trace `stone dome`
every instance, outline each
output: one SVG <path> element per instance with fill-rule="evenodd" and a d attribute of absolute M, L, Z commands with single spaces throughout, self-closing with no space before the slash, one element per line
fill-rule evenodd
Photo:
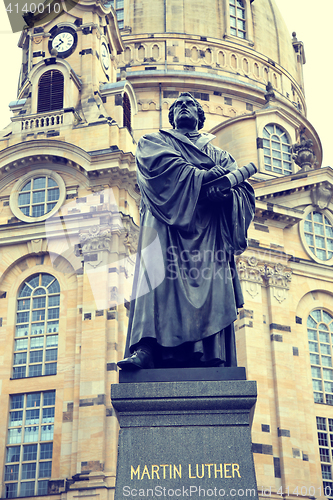
<path fill-rule="evenodd" d="M 296 44 L 296 48 L 292 43 L 291 34 L 289 32 L 282 16 L 276 5 L 275 0 L 255 0 L 252 5 L 253 11 L 254 41 L 254 49 L 259 52 L 265 55 L 269 58 L 283 67 L 295 78 L 298 83 L 302 86 L 302 81 L 299 80 L 299 72 L 297 66 L 297 57 L 295 57 L 295 50 L 302 50 L 300 45 Z"/>
<path fill-rule="evenodd" d="M 123 8 L 124 26 L 121 31 L 125 51 L 118 56 L 118 71 L 133 85 L 138 105 L 138 113 L 133 120 L 133 136 L 136 141 L 144 133 L 169 127 L 168 111 L 172 102 L 181 92 L 188 91 L 201 102 L 206 115 L 205 130 L 215 134 L 217 143 L 226 145 L 238 160 L 243 161 L 242 146 L 246 144 L 245 137 L 252 143 L 243 154 L 248 157 L 250 148 L 254 162 L 263 163 L 263 159 L 257 159 L 262 132 L 267 120 L 280 126 L 287 133 L 290 146 L 298 141 L 301 130 L 307 129 L 319 162 L 321 158 L 321 145 L 315 130 L 306 118 L 306 105 L 303 80 L 304 49 L 302 44 L 289 32 L 274 0 L 154 0 L 127 0 L 117 1 L 114 6 Z"/>
<path fill-rule="evenodd" d="M 204 38 L 229 41 L 235 44 L 243 44 L 255 52 L 265 56 L 271 63 L 280 65 L 302 86 L 301 75 L 297 66 L 297 59 L 291 36 L 274 0 L 232 0 L 238 7 L 243 4 L 246 27 L 245 40 L 241 40 L 237 37 L 230 37 L 230 0 L 186 0 L 182 1 L 176 0 L 155 0 L 152 5 L 151 0 L 130 1 L 127 9 L 125 3 L 125 23 L 130 27 L 132 36 L 136 36 L 160 33 L 173 34 L 194 35 Z"/>

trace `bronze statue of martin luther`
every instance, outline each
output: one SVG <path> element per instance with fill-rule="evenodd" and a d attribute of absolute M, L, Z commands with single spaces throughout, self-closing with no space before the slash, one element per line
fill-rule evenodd
<path fill-rule="evenodd" d="M 142 368 L 220 366 L 237 366 L 234 327 L 237 311 L 244 303 L 233 255 L 242 253 L 247 245 L 247 230 L 254 216 L 255 200 L 253 188 L 245 179 L 257 170 L 253 164 L 238 169 L 235 161 L 231 155 L 209 143 L 215 137 L 210 134 L 197 132 L 203 127 L 205 116 L 201 105 L 188 93 L 182 93 L 170 108 L 169 119 L 173 129 L 145 135 L 139 141 L 136 154 L 138 182 L 142 196 L 140 211 L 141 226 L 129 321 L 125 358 L 117 364 L 124 370 L 136 370 Z M 159 244 L 159 259 L 156 252 L 144 255 L 152 240 L 152 234 L 156 234 Z M 163 279 L 157 281 L 158 286 L 147 285 L 149 278 L 162 275 Z"/>

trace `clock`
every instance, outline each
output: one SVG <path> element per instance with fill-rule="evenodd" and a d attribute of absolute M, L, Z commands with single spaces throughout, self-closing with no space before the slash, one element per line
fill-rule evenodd
<path fill-rule="evenodd" d="M 105 42 L 103 42 L 102 41 L 100 54 L 103 67 L 107 70 L 108 68 L 109 70 L 110 62 L 110 54 L 107 46 Z"/>
<path fill-rule="evenodd" d="M 66 58 L 75 50 L 77 43 L 77 34 L 75 30 L 69 27 L 58 29 L 53 33 L 51 33 L 51 38 L 49 42 L 49 53 L 52 49 L 56 49 L 58 53 L 58 57 Z"/>

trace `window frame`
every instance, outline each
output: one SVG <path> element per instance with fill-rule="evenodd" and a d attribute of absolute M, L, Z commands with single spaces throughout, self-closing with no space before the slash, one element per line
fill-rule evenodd
<path fill-rule="evenodd" d="M 65 184 L 61 176 L 52 170 L 44 169 L 36 169 L 22 176 L 15 184 L 10 195 L 10 201 L 9 199 L 10 208 L 15 217 L 22 221 L 31 223 L 45 220 L 53 216 L 57 212 L 64 202 L 66 198 L 66 189 Z M 51 211 L 40 216 L 26 216 L 21 210 L 19 206 L 19 195 L 26 184 L 31 180 L 39 177 L 43 177 L 45 176 L 55 181 L 59 188 L 59 197 Z"/>
<path fill-rule="evenodd" d="M 300 221 L 299 226 L 299 233 L 301 241 L 306 252 L 312 260 L 319 264 L 323 265 L 332 266 L 333 264 L 333 256 L 327 260 L 323 260 L 318 257 L 313 252 L 307 241 L 305 233 L 307 232 L 310 234 L 308 231 L 305 231 L 305 224 L 307 220 L 308 215 L 312 212 L 320 212 L 323 216 L 327 218 L 333 228 L 333 217 L 331 213 L 326 209 L 321 209 L 313 205 L 309 205 L 304 211 L 304 218 Z M 325 244 L 325 248 L 327 248 L 327 241 Z"/>
<path fill-rule="evenodd" d="M 64 110 L 65 86 L 65 78 L 63 72 L 58 69 L 49 69 L 42 74 L 39 78 L 37 86 L 38 89 L 37 94 L 37 114 L 43 114 L 60 111 Z M 41 109 L 41 107 L 45 107 L 45 87 L 48 94 L 49 100 L 50 102 L 49 109 Z M 61 78 L 57 83 L 53 75 L 58 72 L 60 76 L 61 74 Z M 45 83 L 41 80 L 45 79 L 48 74 L 50 74 L 50 82 Z M 61 106 L 59 105 L 54 106 L 51 102 L 56 102 L 61 100 Z M 59 87 L 59 91 L 56 92 L 52 89 Z"/>
<path fill-rule="evenodd" d="M 109 2 L 111 6 L 114 10 L 115 11 L 118 24 L 119 30 L 121 30 L 125 28 L 125 0 L 109 0 Z M 121 19 L 118 18 L 118 13 L 121 13 L 121 11 L 123 15 Z M 121 7 L 117 7 L 117 2 L 122 2 L 122 3 Z M 122 26 L 119 24 L 122 23 Z"/>
<path fill-rule="evenodd" d="M 246 20 L 246 9 L 243 0 L 229 0 L 229 13 L 230 33 L 231 35 L 241 39 L 246 40 L 247 38 L 247 33 L 246 29 L 247 25 Z M 242 10 L 243 14 L 243 17 L 239 17 L 238 13 L 238 9 Z M 244 27 L 244 29 L 239 28 L 238 25 L 239 22 L 243 23 Z M 231 7 L 235 7 L 235 14 L 231 13 Z M 235 19 L 235 25 L 234 27 L 230 19 Z M 242 7 L 238 6 L 238 2 L 242 2 Z M 245 36 L 240 36 L 239 33 L 243 33 L 244 35 Z M 233 30 L 237 31 L 235 32 L 237 33 L 232 33 Z"/>
<path fill-rule="evenodd" d="M 252 4 L 251 0 L 242 0 L 245 11 L 245 28 L 246 38 L 242 38 L 235 35 L 231 34 L 230 13 L 229 0 L 222 0 L 223 5 L 224 19 L 224 33 L 223 38 L 226 40 L 230 40 L 250 47 L 254 47 L 254 34 L 253 29 L 252 8 Z"/>
<path fill-rule="evenodd" d="M 16 314 L 13 359 L 13 370 L 12 379 L 18 380 L 40 376 L 56 375 L 57 371 L 59 329 L 60 313 L 60 304 L 61 294 L 59 280 L 49 273 L 41 272 L 30 275 L 20 285 L 16 300 Z M 47 293 L 48 288 L 56 283 L 58 284 L 58 290 L 52 293 Z M 43 285 L 43 277 L 51 277 L 50 282 Z M 33 288 L 31 282 L 36 280 L 38 277 L 38 285 Z M 24 334 L 16 335 L 19 330 L 24 331 Z M 49 328 L 55 328 L 56 331 L 48 332 Z M 29 291 L 26 295 L 22 295 L 25 289 Z M 34 307 L 37 302 L 41 302 L 38 307 Z M 28 320 L 24 320 L 24 315 L 27 315 Z M 40 311 L 40 318 L 37 317 Z M 34 327 L 37 331 L 32 331 Z M 35 369 L 35 373 L 30 372 Z M 57 339 L 53 338 L 56 334 Z"/>
<path fill-rule="evenodd" d="M 262 128 L 262 137 L 263 145 L 262 143 L 263 163 L 263 172 L 264 172 L 270 175 L 279 176 L 283 177 L 288 175 L 292 175 L 294 170 L 294 163 L 292 159 L 292 142 L 288 132 L 285 128 L 278 123 L 274 122 L 270 122 L 265 124 Z M 281 138 L 282 134 L 280 134 L 279 141 L 280 146 L 279 151 L 277 149 L 272 147 L 272 142 L 278 142 L 272 140 L 273 137 L 279 135 L 275 128 L 279 128 L 288 139 L 288 143 L 282 141 Z M 279 168 L 273 165 L 274 159 L 281 162 L 281 172 L 274 171 L 274 166 L 276 169 Z M 270 169 L 266 168 L 266 163 L 265 158 L 269 156 L 271 162 Z M 269 149 L 265 145 L 265 141 L 269 142 L 270 155 L 265 154 L 265 149 Z M 266 128 L 270 126 L 274 126 L 274 132 L 272 133 Z M 290 160 L 283 159 L 283 154 L 289 154 Z M 283 165 L 286 163 L 290 164 L 290 170 L 285 169 Z M 281 156 L 280 158 L 273 156 L 274 152 L 278 152 Z M 289 152 L 283 150 L 283 146 L 289 146 Z M 269 139 L 263 135 L 265 130 L 266 129 L 266 133 L 270 135 Z"/>
<path fill-rule="evenodd" d="M 47 489 L 48 483 L 52 476 L 53 452 L 53 447 L 55 420 L 56 394 L 56 390 L 47 390 L 28 393 L 10 395 L 10 399 L 5 461 L 4 474 L 5 498 L 18 498 L 22 496 L 31 496 L 48 495 Z M 10 430 L 17 430 L 20 435 L 16 442 L 10 443 Z M 24 484 L 33 485 L 33 494 L 30 492 L 22 494 L 21 489 Z M 48 422 L 44 421 L 44 409 L 49 409 L 54 408 L 52 418 L 47 417 Z M 7 486 L 17 484 L 16 495 L 8 495 L 7 490 Z M 50 473 L 43 477 L 44 471 L 40 477 L 42 469 L 41 464 L 47 464 L 47 468 Z M 21 414 L 21 419 L 13 420 L 11 416 L 17 414 Z M 52 426 L 52 439 L 42 439 L 47 437 Z M 26 440 L 26 433 L 31 432 L 31 428 L 33 434 Z M 8 468 L 9 474 L 13 474 L 13 478 L 6 476 Z M 51 395 L 51 400 L 46 398 L 46 394 Z M 42 455 L 43 446 L 47 453 Z M 43 490 L 38 489 L 41 482 Z M 15 421 L 18 425 L 10 425 Z M 43 436 L 43 429 L 47 430 Z M 31 413 L 35 412 L 35 418 Z M 47 448 L 47 445 L 52 445 Z"/>
<path fill-rule="evenodd" d="M 332 472 L 333 460 L 333 419 L 326 417 L 320 417 L 316 416 L 316 423 L 317 433 L 319 452 L 319 458 L 320 462 L 323 485 L 325 496 L 333 497 L 333 476 Z M 325 429 L 321 429 L 318 424 L 318 420 L 325 420 Z M 326 437 L 326 444 L 322 444 L 323 436 L 324 434 Z M 331 477 L 325 477 L 323 476 L 329 473 Z M 329 494 L 328 496 L 326 488 L 330 488 Z M 321 460 L 323 456 L 325 459 Z M 327 453 L 323 453 L 324 450 Z M 326 460 L 327 457 L 330 460 Z"/>
<path fill-rule="evenodd" d="M 308 340 L 308 347 L 314 398 L 314 403 L 324 404 L 329 406 L 333 406 L 333 318 L 333 313 L 320 306 L 318 306 L 310 311 L 307 317 L 306 324 Z M 324 377 L 324 370 L 329 370 L 331 373 L 331 378 Z M 320 376 L 314 376 L 314 371 L 311 369 L 320 370 Z M 320 320 L 316 319 L 316 311 L 320 311 Z M 330 365 L 323 362 L 326 358 L 330 358 Z M 325 384 L 331 384 L 331 391 L 328 391 Z M 327 322 L 324 317 L 325 314 L 332 318 Z M 318 382 L 318 388 L 316 388 L 314 382 Z"/>

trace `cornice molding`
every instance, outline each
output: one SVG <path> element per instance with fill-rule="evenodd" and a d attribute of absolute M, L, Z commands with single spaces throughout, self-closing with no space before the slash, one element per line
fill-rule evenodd
<path fill-rule="evenodd" d="M 64 164 L 79 171 L 87 178 L 93 180 L 101 176 L 108 177 L 112 177 L 112 181 L 125 177 L 129 183 L 133 185 L 134 192 L 136 189 L 136 173 L 134 155 L 130 152 L 124 152 L 119 149 L 114 149 L 104 150 L 99 154 L 94 155 L 73 144 L 68 143 L 64 141 L 36 139 L 32 141 L 22 142 L 0 151 L 0 183 L 7 175 L 31 164 Z"/>
<path fill-rule="evenodd" d="M 264 200 L 256 200 L 256 207 L 255 216 L 262 221 L 269 220 L 274 222 L 274 225 L 284 228 L 288 228 L 300 222 L 303 218 L 303 210 L 296 209 L 277 204 Z"/>
<path fill-rule="evenodd" d="M 306 191 L 323 184 L 333 186 L 333 169 L 330 167 L 326 167 L 302 173 L 285 176 L 266 181 L 261 182 L 254 184 L 257 201 L 266 201 L 274 198 L 292 194 L 293 193 Z"/>

